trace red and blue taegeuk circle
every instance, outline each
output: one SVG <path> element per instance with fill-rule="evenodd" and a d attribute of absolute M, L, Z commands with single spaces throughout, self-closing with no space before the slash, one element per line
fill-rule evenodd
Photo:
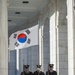
<path fill-rule="evenodd" d="M 27 40 L 27 35 L 25 33 L 21 33 L 20 35 L 19 33 L 17 40 L 21 43 L 25 43 Z"/>

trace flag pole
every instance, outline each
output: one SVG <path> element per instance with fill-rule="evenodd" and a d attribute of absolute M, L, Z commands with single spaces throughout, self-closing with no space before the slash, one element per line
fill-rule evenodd
<path fill-rule="evenodd" d="M 16 75 L 19 75 L 19 49 L 16 49 Z"/>

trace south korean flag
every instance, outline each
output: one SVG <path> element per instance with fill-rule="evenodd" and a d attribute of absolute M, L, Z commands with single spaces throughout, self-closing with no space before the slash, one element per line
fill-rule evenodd
<path fill-rule="evenodd" d="M 11 35 L 9 38 L 9 50 L 19 49 L 26 48 L 31 46 L 38 45 L 38 25 L 35 26 L 24 30 L 22 30 L 15 32 L 12 34 Z"/>
<path fill-rule="evenodd" d="M 29 36 L 31 32 L 28 30 L 23 31 L 25 30 L 21 31 L 20 31 L 13 33 L 15 34 L 12 34 L 11 38 L 14 38 L 9 41 L 13 41 L 8 44 L 13 45 L 11 46 L 9 47 L 14 47 L 9 49 L 14 49 L 12 48 L 16 49 L 21 49 L 25 47 L 23 46 L 27 46 L 25 45 L 30 44 L 31 40 L 28 36 Z M 13 43 L 14 43 L 15 44 L 13 44 Z"/>

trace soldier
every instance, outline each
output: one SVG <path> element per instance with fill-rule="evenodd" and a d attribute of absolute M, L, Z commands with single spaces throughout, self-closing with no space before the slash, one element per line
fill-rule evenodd
<path fill-rule="evenodd" d="M 29 65 L 24 65 L 23 68 L 23 73 L 22 71 L 20 75 L 33 75 L 33 73 L 29 71 Z"/>
<path fill-rule="evenodd" d="M 36 65 L 37 67 L 37 69 L 34 73 L 34 75 L 45 75 L 44 72 L 41 71 L 41 65 Z"/>
<path fill-rule="evenodd" d="M 49 64 L 49 67 L 47 73 L 46 71 L 46 75 L 57 75 L 57 72 L 53 70 L 53 68 L 54 64 Z"/>

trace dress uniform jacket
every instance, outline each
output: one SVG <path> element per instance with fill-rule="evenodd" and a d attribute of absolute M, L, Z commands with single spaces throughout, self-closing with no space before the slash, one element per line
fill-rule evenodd
<path fill-rule="evenodd" d="M 44 72 L 40 71 L 41 72 L 36 71 L 35 70 L 34 75 L 45 75 Z"/>
<path fill-rule="evenodd" d="M 19 75 L 33 75 L 33 73 L 29 71 L 29 73 L 21 72 L 21 74 Z"/>
<path fill-rule="evenodd" d="M 57 72 L 55 71 L 52 72 L 48 71 L 47 70 L 46 75 L 57 75 Z"/>

